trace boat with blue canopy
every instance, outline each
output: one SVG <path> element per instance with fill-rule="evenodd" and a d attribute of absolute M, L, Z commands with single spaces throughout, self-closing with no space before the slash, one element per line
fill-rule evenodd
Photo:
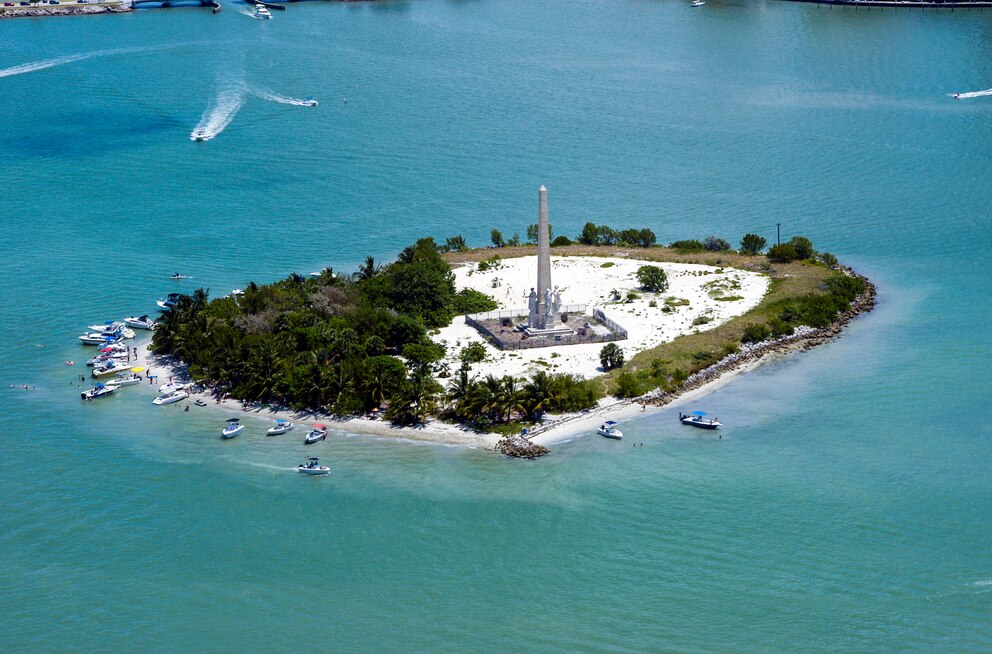
<path fill-rule="evenodd" d="M 706 412 L 698 411 L 694 411 L 689 414 L 685 415 L 680 412 L 679 417 L 681 423 L 703 429 L 716 430 L 722 425 L 717 419 L 706 419 Z"/>

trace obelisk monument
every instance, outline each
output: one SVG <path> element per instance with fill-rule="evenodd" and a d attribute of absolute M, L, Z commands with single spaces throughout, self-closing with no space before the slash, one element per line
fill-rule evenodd
<path fill-rule="evenodd" d="M 551 279 L 550 250 L 550 241 L 547 196 L 547 188 L 542 185 L 539 189 L 538 238 L 538 266 L 537 285 L 531 292 L 534 300 L 530 304 L 531 309 L 528 322 L 528 326 L 532 329 L 545 329 L 553 327 L 554 321 L 552 320 L 553 306 Z"/>

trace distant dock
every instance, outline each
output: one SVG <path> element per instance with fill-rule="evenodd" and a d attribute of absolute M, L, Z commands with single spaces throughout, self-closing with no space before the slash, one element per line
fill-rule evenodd
<path fill-rule="evenodd" d="M 942 2 L 938 1 L 898 0 L 782 0 L 790 2 L 800 2 L 831 6 L 835 5 L 847 7 L 886 8 L 913 9 L 913 8 L 926 9 L 985 9 L 992 8 L 992 0 L 980 0 L 972 2 L 966 1 L 954 1 Z"/>

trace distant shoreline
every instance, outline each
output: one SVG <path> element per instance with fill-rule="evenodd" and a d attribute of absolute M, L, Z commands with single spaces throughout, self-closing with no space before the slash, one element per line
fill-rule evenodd
<path fill-rule="evenodd" d="M 19 2 L 13 7 L 0 6 L 0 18 L 59 16 L 93 15 L 113 13 L 129 13 L 133 11 L 133 5 L 128 1 L 117 2 L 85 3 L 61 2 L 57 5 L 52 5 L 45 0 L 38 3 L 33 3 L 28 6 L 22 6 Z"/>

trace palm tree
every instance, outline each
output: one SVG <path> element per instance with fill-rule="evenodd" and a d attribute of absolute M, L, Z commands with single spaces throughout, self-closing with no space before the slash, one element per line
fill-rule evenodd
<path fill-rule="evenodd" d="M 551 376 L 545 371 L 538 371 L 524 387 L 524 402 L 529 418 L 539 420 L 548 409 L 556 405 L 560 398 L 560 394 Z"/>
<path fill-rule="evenodd" d="M 468 413 L 468 406 L 475 394 L 477 385 L 474 380 L 470 378 L 467 370 L 461 369 L 458 373 L 451 381 L 448 386 L 447 393 L 447 400 L 449 401 L 452 411 L 459 417 L 465 417 Z"/>
<path fill-rule="evenodd" d="M 505 422 L 509 422 L 511 417 L 514 412 L 522 413 L 526 411 L 523 403 L 524 395 L 514 378 L 510 376 L 504 376 L 500 381 L 501 386 L 498 398 L 498 416 L 505 416 Z"/>
<path fill-rule="evenodd" d="M 360 265 L 357 272 L 353 276 L 356 281 L 366 281 L 373 278 L 381 272 L 382 266 L 376 264 L 373 256 L 368 256 L 363 264 Z"/>

